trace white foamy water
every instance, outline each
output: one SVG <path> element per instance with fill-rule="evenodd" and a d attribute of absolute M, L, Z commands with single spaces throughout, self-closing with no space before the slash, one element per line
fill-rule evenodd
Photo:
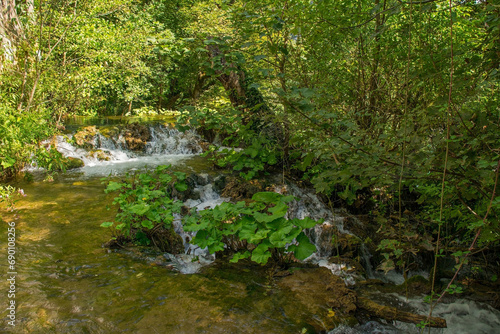
<path fill-rule="evenodd" d="M 192 274 L 198 272 L 201 268 L 210 264 L 215 260 L 215 255 L 209 253 L 208 248 L 200 248 L 199 246 L 189 243 L 195 236 L 197 232 L 188 232 L 184 231 L 180 215 L 175 215 L 175 219 L 173 223 L 175 232 L 182 238 L 184 244 L 185 252 L 186 253 L 174 255 L 170 254 L 165 254 L 166 258 L 171 261 L 175 269 L 184 274 Z M 212 184 L 208 183 L 204 185 L 197 185 L 194 190 L 199 196 L 198 200 L 189 199 L 184 202 L 185 205 L 190 208 L 195 208 L 199 211 L 208 208 L 212 208 L 230 199 L 221 197 L 213 188 Z"/>
<path fill-rule="evenodd" d="M 120 135 L 113 137 L 106 137 L 98 133 L 90 142 L 93 147 L 89 150 L 77 147 L 68 142 L 68 138 L 61 136 L 57 136 L 57 150 L 65 156 L 79 159 L 83 161 L 84 166 L 75 170 L 76 172 L 80 172 L 87 176 L 96 176 L 119 175 L 146 167 L 155 167 L 159 165 L 178 165 L 197 154 L 201 153 L 201 149 L 198 143 L 198 137 L 194 131 L 186 131 L 184 134 L 176 129 L 158 125 L 148 127 L 151 134 L 151 141 L 147 142 L 143 152 L 135 152 L 128 150 L 124 138 Z"/>
<path fill-rule="evenodd" d="M 198 139 L 199 139 L 195 132 L 189 130 L 183 133 L 174 128 L 160 127 L 151 127 L 150 129 L 152 140 L 146 144 L 145 154 L 173 154 L 177 155 L 181 154 L 186 155 L 202 153 L 201 147 L 197 143 Z"/>
<path fill-rule="evenodd" d="M 224 198 L 219 195 L 213 188 L 213 184 L 208 184 L 203 186 L 195 188 L 193 192 L 199 192 L 200 198 L 196 200 L 190 199 L 185 202 L 185 205 L 191 208 L 196 208 L 197 210 L 212 209 L 221 204 L 225 202 L 229 201 L 229 198 Z"/>
<path fill-rule="evenodd" d="M 302 189 L 294 184 L 289 184 L 283 187 L 275 187 L 275 192 L 294 196 L 296 199 L 288 203 L 289 208 L 285 218 L 290 219 L 303 219 L 307 217 L 317 221 L 321 219 L 324 222 L 304 231 L 311 241 L 316 247 L 316 252 L 304 261 L 306 261 L 328 269 L 335 275 L 340 276 L 348 286 L 355 284 L 356 276 L 348 265 L 343 263 L 338 264 L 329 262 L 328 259 L 332 255 L 334 246 L 332 240 L 334 232 L 338 231 L 344 234 L 352 234 L 344 228 L 344 217 L 336 215 L 332 210 L 323 204 L 321 200 L 316 196 L 312 190 Z"/>

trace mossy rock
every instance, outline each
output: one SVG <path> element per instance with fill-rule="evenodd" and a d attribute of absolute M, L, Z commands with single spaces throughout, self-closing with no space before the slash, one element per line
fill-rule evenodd
<path fill-rule="evenodd" d="M 120 130 L 118 127 L 114 126 L 104 126 L 99 128 L 99 131 L 101 135 L 107 138 L 114 138 L 119 136 Z"/>
<path fill-rule="evenodd" d="M 87 155 L 88 157 L 92 157 L 99 160 L 100 161 L 109 161 L 110 159 L 110 157 L 108 153 L 101 150 L 90 150 Z"/>
<path fill-rule="evenodd" d="M 429 294 L 431 290 L 431 282 L 422 276 L 418 275 L 415 275 L 408 279 L 406 283 L 402 284 L 402 288 L 403 286 L 406 290 L 406 286 L 409 295 L 414 295 Z"/>
<path fill-rule="evenodd" d="M 354 325 L 356 321 L 354 315 L 357 308 L 356 304 L 357 298 L 356 293 L 348 288 L 340 277 L 333 275 L 327 268 L 316 268 L 308 269 L 304 268 L 295 271 L 290 275 L 279 279 L 277 285 L 283 289 L 288 289 L 293 292 L 297 302 L 294 304 L 289 305 L 289 309 L 285 309 L 285 313 L 290 314 L 297 313 L 296 308 L 308 308 L 309 313 L 316 314 L 315 318 L 306 319 L 306 322 L 319 332 L 324 332 L 325 329 L 330 330 L 342 323 L 347 323 Z"/>
<path fill-rule="evenodd" d="M 222 192 L 222 197 L 228 197 L 235 201 L 239 201 L 251 199 L 254 194 L 265 190 L 265 182 L 261 180 L 251 180 L 247 181 L 236 177 L 231 177 L 226 179 L 225 186 Z"/>
<path fill-rule="evenodd" d="M 66 170 L 69 170 L 79 168 L 84 166 L 85 165 L 83 161 L 80 159 L 71 157 L 67 157 L 63 162 Z"/>
<path fill-rule="evenodd" d="M 87 126 L 89 127 L 85 127 L 78 131 L 74 134 L 73 139 L 77 146 L 88 149 L 92 149 L 94 146 L 95 136 L 97 135 L 98 131 L 96 126 Z"/>
<path fill-rule="evenodd" d="M 339 253 L 338 255 L 345 255 L 350 254 L 351 256 L 355 256 L 359 253 L 358 249 L 362 243 L 362 240 L 358 237 L 354 235 L 350 234 L 338 233 L 336 240 L 335 240 L 334 244 L 338 247 Z"/>
<path fill-rule="evenodd" d="M 156 246 L 160 251 L 165 252 L 172 254 L 179 254 L 184 253 L 184 244 L 182 239 L 172 228 L 168 229 L 162 228 L 155 228 L 149 231 L 145 231 L 149 239 L 152 241 L 152 245 Z"/>
<path fill-rule="evenodd" d="M 151 133 L 148 126 L 142 124 L 134 123 L 127 126 L 123 133 L 123 136 L 129 150 L 136 151 L 143 151 L 145 148 L 147 142 L 151 140 Z"/>

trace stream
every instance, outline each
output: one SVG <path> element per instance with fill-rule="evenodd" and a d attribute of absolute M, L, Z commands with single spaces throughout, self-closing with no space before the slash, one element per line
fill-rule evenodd
<path fill-rule="evenodd" d="M 194 143 L 196 133 L 182 134 L 160 123 L 151 126 L 152 140 L 147 143 L 143 154 L 128 151 L 119 137 L 114 141 L 98 135 L 95 143 L 108 157 L 101 160 L 88 155 L 86 150 L 77 148 L 62 137 L 58 138 L 58 148 L 64 155 L 81 159 L 86 166 L 55 175 L 52 183 L 44 181 L 44 172 L 35 168 L 31 170 L 34 181 L 18 180 L 10 184 L 24 190 L 25 196 L 18 201 L 14 212 L 0 211 L 1 217 L 5 222 L 15 222 L 16 234 L 16 327 L 9 326 L 5 321 L 0 323 L 0 332 L 29 333 L 308 333 L 321 332 L 323 319 L 329 314 L 329 306 L 306 303 L 290 290 L 277 285 L 265 267 L 248 264 L 229 264 L 223 261 L 188 257 L 173 257 L 140 247 L 133 247 L 121 250 L 111 250 L 101 247 L 111 236 L 111 232 L 99 226 L 103 221 L 113 221 L 117 209 L 111 205 L 113 194 L 105 194 L 102 178 L 109 177 L 121 178 L 128 172 L 170 164 L 174 170 L 217 177 L 218 173 L 199 155 L 201 148 Z M 430 333 L 500 333 L 500 312 L 484 304 L 465 300 L 455 302 L 443 303 L 433 314 L 447 319 L 449 328 L 437 330 L 433 329 Z M 323 326 L 323 332 L 340 333 L 419 333 L 415 325 L 369 321 L 357 326 L 342 325 L 332 330 Z M 214 206 L 223 201 L 210 185 L 198 185 L 201 199 L 186 204 L 199 207 Z M 0 268 L 3 277 L 9 271 L 6 250 L 8 224 L 0 224 L 1 245 Z M 394 295 L 381 298 L 390 298 L 392 302 L 425 314 L 427 306 L 418 299 L 406 301 L 402 296 Z M 310 260 L 342 275 L 342 268 L 329 263 L 320 253 Z M 0 304 L 7 305 L 8 281 L 2 279 L 0 283 Z M 298 215 L 319 210 L 303 208 L 300 201 L 294 209 Z M 330 216 L 330 224 L 341 224 L 342 217 Z M 111 126 L 101 122 L 82 125 Z M 355 278 L 344 274 L 346 283 Z M 2 306 L 2 318 L 7 314 Z M 74 129 L 83 124 L 74 124 Z"/>

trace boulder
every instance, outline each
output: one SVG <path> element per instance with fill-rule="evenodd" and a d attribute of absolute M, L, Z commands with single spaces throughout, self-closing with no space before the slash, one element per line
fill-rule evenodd
<path fill-rule="evenodd" d="M 74 134 L 73 139 L 76 145 L 83 148 L 90 149 L 94 148 L 95 144 L 95 139 L 98 132 L 96 126 L 87 126 L 89 127 L 85 127 L 78 131 Z"/>
<path fill-rule="evenodd" d="M 151 133 L 148 126 L 142 124 L 134 123 L 127 126 L 124 131 L 123 136 L 126 144 L 129 150 L 136 151 L 144 151 L 147 142 L 151 140 Z"/>

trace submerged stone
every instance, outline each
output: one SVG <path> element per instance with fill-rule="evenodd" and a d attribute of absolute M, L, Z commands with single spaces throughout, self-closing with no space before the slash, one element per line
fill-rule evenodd
<path fill-rule="evenodd" d="M 66 158 L 65 157 L 64 164 L 65 168 L 68 170 L 79 168 L 84 166 L 84 162 L 81 159 L 70 157 Z"/>
<path fill-rule="evenodd" d="M 356 302 L 357 298 L 355 292 L 346 287 L 343 279 L 334 275 L 326 268 L 303 268 L 293 272 L 293 274 L 279 279 L 277 285 L 283 289 L 288 289 L 293 292 L 298 304 L 302 307 L 307 307 L 309 312 L 316 315 L 318 320 L 311 319 L 310 325 L 314 326 L 316 330 L 321 331 L 330 330 L 342 323 L 348 323 L 357 322 L 354 318 L 354 311 L 356 311 Z M 290 305 L 290 307 L 297 307 L 297 305 Z"/>

